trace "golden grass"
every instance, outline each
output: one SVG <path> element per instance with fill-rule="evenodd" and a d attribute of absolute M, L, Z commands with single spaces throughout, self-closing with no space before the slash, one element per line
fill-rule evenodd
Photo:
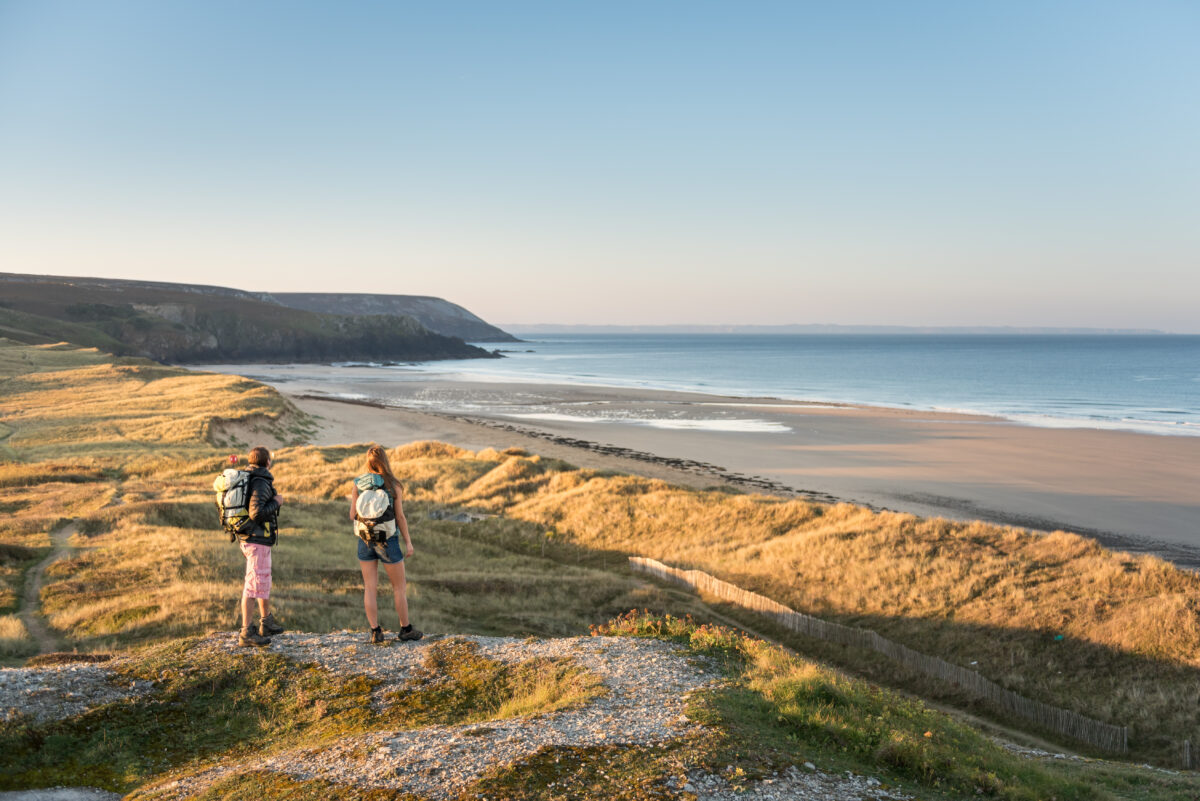
<path fill-rule="evenodd" d="M 15 615 L 0 615 L 0 656 L 11 658 L 16 657 L 24 657 L 36 653 L 37 647 L 31 638 L 23 622 Z"/>
<path fill-rule="evenodd" d="M 191 452 L 209 446 L 214 426 L 222 421 L 258 417 L 275 420 L 292 410 L 279 394 L 264 385 L 235 376 L 198 373 L 138 359 L 116 358 L 88 349 L 53 346 L 27 346 L 0 339 L 0 389 L 5 401 L 2 423 L 7 431 L 4 443 L 9 454 L 23 461 L 121 455 L 139 452 L 162 452 L 167 445 Z"/>
<path fill-rule="evenodd" d="M 242 554 L 216 526 L 216 515 L 208 495 L 167 480 L 161 494 L 174 500 L 154 500 L 103 511 L 88 528 L 99 533 L 80 539 L 83 547 L 75 557 L 52 563 L 41 598 L 50 622 L 73 647 L 102 650 L 234 626 L 244 567 Z M 491 544 L 513 525 L 503 520 L 481 521 L 468 537 L 461 524 L 424 519 L 425 506 L 415 505 L 409 512 L 417 553 L 410 565 L 408 594 L 413 621 L 425 631 L 548 636 L 578 634 L 590 625 L 634 606 L 663 605 L 665 596 L 632 578 L 585 566 L 579 567 Z M 281 516 L 283 531 L 274 552 L 274 610 L 292 628 L 311 631 L 365 629 L 361 575 L 343 503 L 305 499 L 292 495 Z M 379 605 L 385 628 L 397 629 L 388 582 L 381 575 Z"/>

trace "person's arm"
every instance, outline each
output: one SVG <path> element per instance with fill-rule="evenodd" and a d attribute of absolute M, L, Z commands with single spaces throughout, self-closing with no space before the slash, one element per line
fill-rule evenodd
<path fill-rule="evenodd" d="M 356 483 L 352 487 L 352 492 L 350 496 L 350 504 L 349 517 L 352 523 L 354 522 L 356 517 L 356 505 L 359 493 Z"/>
<path fill-rule="evenodd" d="M 414 551 L 407 525 L 407 521 L 402 509 L 402 493 L 399 482 L 393 482 L 392 487 L 394 495 L 394 508 L 397 526 L 405 542 L 405 558 L 411 557 Z"/>
<path fill-rule="evenodd" d="M 282 497 L 274 493 L 271 484 L 261 477 L 256 480 L 252 477 L 250 497 L 248 503 L 248 514 L 251 519 L 260 525 L 264 525 L 276 516 L 282 503 Z"/>

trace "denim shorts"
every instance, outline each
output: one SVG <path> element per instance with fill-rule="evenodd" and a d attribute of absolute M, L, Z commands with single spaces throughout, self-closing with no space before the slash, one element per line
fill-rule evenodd
<path fill-rule="evenodd" d="M 358 561 L 368 561 L 379 560 L 386 564 L 394 564 L 403 561 L 403 555 L 399 543 L 398 535 L 391 535 L 382 546 L 370 546 L 361 539 L 358 539 Z M 383 552 L 381 556 L 379 550 Z"/>

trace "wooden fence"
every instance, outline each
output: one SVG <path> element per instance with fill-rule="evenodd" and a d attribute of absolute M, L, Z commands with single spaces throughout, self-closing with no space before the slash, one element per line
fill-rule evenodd
<path fill-rule="evenodd" d="M 629 562 L 633 570 L 687 586 L 771 618 L 785 628 L 806 636 L 874 650 L 913 670 L 957 685 L 1005 710 L 1058 733 L 1109 751 L 1126 753 L 1128 749 L 1128 728 L 1104 723 L 1073 712 L 1029 699 L 1003 688 L 974 671 L 916 651 L 887 639 L 873 631 L 846 626 L 799 613 L 766 597 L 729 584 L 701 571 L 676 569 L 650 558 L 630 557 Z"/>

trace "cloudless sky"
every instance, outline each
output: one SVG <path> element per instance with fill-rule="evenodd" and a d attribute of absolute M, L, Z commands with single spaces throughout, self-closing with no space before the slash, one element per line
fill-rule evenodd
<path fill-rule="evenodd" d="M 498 323 L 799 323 L 1144 327 L 1200 333 L 1200 5 L 1192 0 L 945 2 L 353 2 L 0 0 L 0 271 L 168 280 L 280 291 L 371 291 L 442 296 Z"/>

